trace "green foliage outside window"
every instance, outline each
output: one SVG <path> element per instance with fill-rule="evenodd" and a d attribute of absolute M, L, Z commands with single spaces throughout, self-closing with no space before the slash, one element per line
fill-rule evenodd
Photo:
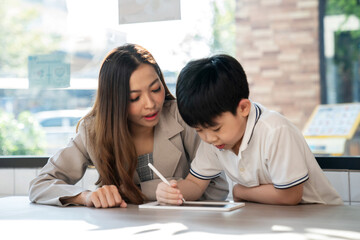
<path fill-rule="evenodd" d="M 45 153 L 45 149 L 44 144 L 45 134 L 40 127 L 37 121 L 33 117 L 30 112 L 25 111 L 25 112 L 20 113 L 17 119 L 11 114 L 5 112 L 0 110 L 0 155 L 42 155 Z"/>
<path fill-rule="evenodd" d="M 235 18 L 236 0 L 229 0 L 221 2 L 221 7 L 218 2 L 212 2 L 212 6 L 214 13 L 213 24 L 212 22 L 213 32 L 212 31 L 213 39 L 210 45 L 212 53 L 222 52 L 235 56 L 236 52 L 235 51 L 235 33 L 236 27 Z"/>
<path fill-rule="evenodd" d="M 48 53 L 57 50 L 61 40 L 61 36 L 60 35 L 48 32 L 44 32 L 36 26 L 41 15 L 42 7 L 38 4 L 26 4 L 23 2 L 16 0 L 9 1 L 0 1 L 0 76 L 23 77 L 27 77 L 27 62 L 28 56 Z"/>
<path fill-rule="evenodd" d="M 360 5 L 358 2 L 358 0 L 327 0 L 326 11 L 327 15 L 337 15 L 344 14 L 347 16 L 354 15 L 360 18 Z"/>

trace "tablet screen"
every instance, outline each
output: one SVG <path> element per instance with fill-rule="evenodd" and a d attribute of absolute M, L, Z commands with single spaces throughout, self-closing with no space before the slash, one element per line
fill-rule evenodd
<path fill-rule="evenodd" d="M 225 208 L 230 206 L 230 205 L 226 203 L 222 204 L 213 204 L 201 203 L 197 204 L 199 203 L 193 204 L 195 203 L 188 203 L 186 202 L 179 206 L 197 207 L 217 207 L 215 208 L 221 207 Z"/>

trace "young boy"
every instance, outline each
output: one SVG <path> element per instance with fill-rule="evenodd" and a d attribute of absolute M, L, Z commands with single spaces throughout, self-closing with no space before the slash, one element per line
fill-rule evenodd
<path fill-rule="evenodd" d="M 217 177 L 223 169 L 232 182 L 238 183 L 233 187 L 233 196 L 235 201 L 249 201 L 270 204 L 295 205 L 299 203 L 317 203 L 337 205 L 343 203 L 340 197 L 335 190 L 329 183 L 315 159 L 300 131 L 283 116 L 273 111 L 268 110 L 259 104 L 249 100 L 249 89 L 245 72 L 239 62 L 231 56 L 225 55 L 218 55 L 211 57 L 190 62 L 182 70 L 178 78 L 176 89 L 177 101 L 180 114 L 188 125 L 195 128 L 203 141 L 200 145 L 195 158 L 191 164 L 190 174 L 184 180 L 177 182 L 172 180 L 171 187 L 163 183 L 159 184 L 156 192 L 158 202 L 172 204 L 181 204 L 182 196 L 187 200 L 196 200 L 202 195 L 210 180 Z"/>

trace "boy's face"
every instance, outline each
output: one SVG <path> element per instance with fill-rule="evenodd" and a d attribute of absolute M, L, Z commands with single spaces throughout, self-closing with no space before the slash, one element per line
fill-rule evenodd
<path fill-rule="evenodd" d="M 215 126 L 206 128 L 200 126 L 195 128 L 199 135 L 202 140 L 208 143 L 213 145 L 219 149 L 223 149 L 232 150 L 237 155 L 243 137 L 245 132 L 247 122 L 247 118 L 250 111 L 251 105 L 250 101 L 247 99 L 243 99 L 238 103 L 237 111 L 235 116 L 230 112 L 225 112 L 220 115 L 213 120 L 216 123 Z"/>

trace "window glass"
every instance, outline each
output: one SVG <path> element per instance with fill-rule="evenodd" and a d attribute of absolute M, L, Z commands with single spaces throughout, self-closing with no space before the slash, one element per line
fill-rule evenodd
<path fill-rule="evenodd" d="M 326 66 L 326 87 L 327 103 L 343 103 L 360 102 L 360 1 L 349 1 L 327 0 L 326 4 L 324 20 L 324 47 Z"/>
<path fill-rule="evenodd" d="M 52 118 L 43 120 L 39 122 L 42 127 L 60 127 L 62 126 L 63 118 L 59 118 L 59 117 L 57 118 Z"/>
<path fill-rule="evenodd" d="M 323 101 L 324 106 L 320 107 L 316 116 L 315 122 L 313 130 L 325 131 L 324 135 L 328 135 L 329 137 L 312 140 L 316 142 L 315 147 L 320 148 L 320 147 L 327 148 L 339 153 L 337 155 L 360 155 L 360 127 L 359 123 L 360 119 L 360 1 L 356 0 L 351 1 L 345 0 L 328 0 L 319 2 L 324 4 L 323 30 L 324 48 L 324 63 L 325 67 L 323 77 L 322 87 Z M 320 151 L 324 151 L 321 149 L 314 149 L 315 152 Z"/>
<path fill-rule="evenodd" d="M 0 155 L 52 155 L 58 149 L 65 146 L 69 139 L 75 135 L 75 128 L 78 120 L 88 112 L 93 103 L 97 86 L 97 76 L 102 60 L 110 50 L 127 42 L 139 44 L 148 49 L 159 63 L 170 90 L 175 93 L 175 83 L 178 73 L 187 61 L 219 52 L 234 54 L 235 48 L 235 23 L 234 18 L 235 0 L 222 1 L 218 0 L 181 0 L 181 20 L 126 24 L 118 24 L 118 0 L 11 0 L 13 1 L 0 1 Z M 49 81 L 43 85 L 41 81 Z"/>

